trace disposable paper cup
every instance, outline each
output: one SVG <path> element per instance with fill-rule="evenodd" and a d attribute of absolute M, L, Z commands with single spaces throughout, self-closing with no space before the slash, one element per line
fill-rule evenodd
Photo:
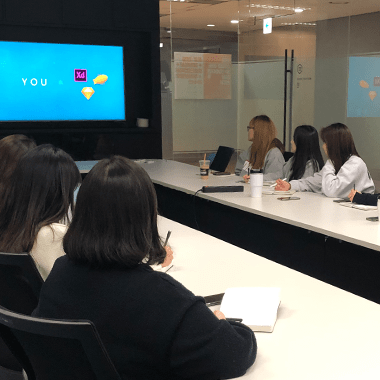
<path fill-rule="evenodd" d="M 207 180 L 209 175 L 210 160 L 199 160 L 200 169 L 200 173 L 202 180 Z"/>

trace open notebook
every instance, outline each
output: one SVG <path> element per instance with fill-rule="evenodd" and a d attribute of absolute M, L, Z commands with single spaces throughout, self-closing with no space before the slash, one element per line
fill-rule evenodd
<path fill-rule="evenodd" d="M 375 206 L 365 205 L 348 202 L 341 202 L 343 203 L 339 203 L 339 205 L 346 207 L 358 209 L 365 211 L 370 211 L 377 210 L 377 206 Z"/>
<path fill-rule="evenodd" d="M 227 318 L 243 318 L 242 323 L 250 327 L 253 331 L 262 332 L 272 332 L 274 328 L 277 318 L 277 313 L 280 303 L 280 288 L 274 287 L 240 287 L 236 288 L 228 288 L 226 291 L 222 301 L 220 309 Z"/>

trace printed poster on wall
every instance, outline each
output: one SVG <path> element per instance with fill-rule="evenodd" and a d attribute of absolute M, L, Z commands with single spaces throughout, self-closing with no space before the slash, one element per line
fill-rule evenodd
<path fill-rule="evenodd" d="M 231 99 L 231 54 L 225 54 L 195 53 L 179 52 L 174 52 L 175 98 L 176 99 Z"/>

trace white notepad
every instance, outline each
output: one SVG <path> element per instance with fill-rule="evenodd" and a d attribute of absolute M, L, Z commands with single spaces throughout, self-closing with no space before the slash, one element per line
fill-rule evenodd
<path fill-rule="evenodd" d="M 262 332 L 272 332 L 274 328 L 277 318 L 277 313 L 280 303 L 280 288 L 274 287 L 240 287 L 238 288 L 228 288 L 226 291 L 222 301 L 220 309 L 227 318 L 241 318 L 244 320 L 241 322 L 250 327 L 253 331 Z"/>
<path fill-rule="evenodd" d="M 342 202 L 338 204 L 345 207 L 346 207 L 358 209 L 365 211 L 370 211 L 377 210 L 377 206 L 373 206 L 367 205 L 357 204 L 349 202 Z"/>
<path fill-rule="evenodd" d="M 283 191 L 278 191 L 274 190 L 274 188 L 263 187 L 262 194 L 271 195 L 291 195 L 295 193 L 297 191 L 293 190 Z"/>

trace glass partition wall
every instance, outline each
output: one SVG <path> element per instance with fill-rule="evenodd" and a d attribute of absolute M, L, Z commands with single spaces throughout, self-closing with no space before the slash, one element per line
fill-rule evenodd
<path fill-rule="evenodd" d="M 300 124 L 311 124 L 318 129 L 335 122 L 346 123 L 353 134 L 358 151 L 367 164 L 375 181 L 380 179 L 380 159 L 378 146 L 380 142 L 380 2 L 373 0 L 335 1 L 313 0 L 202 0 L 168 1 L 160 1 L 161 31 L 161 77 L 163 120 L 163 158 L 195 163 L 203 154 L 216 151 L 219 145 L 230 146 L 240 151 L 248 148 L 246 127 L 254 115 L 266 114 L 273 119 L 277 127 L 279 139 L 284 142 L 288 151 L 294 129 Z M 269 17 L 272 22 L 272 33 L 263 34 L 263 25 Z"/>

